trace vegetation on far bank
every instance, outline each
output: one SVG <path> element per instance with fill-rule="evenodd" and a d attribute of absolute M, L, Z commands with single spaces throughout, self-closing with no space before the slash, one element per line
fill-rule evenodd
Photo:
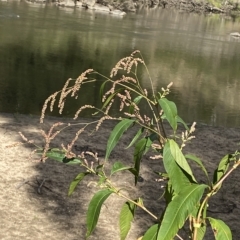
<path fill-rule="evenodd" d="M 169 8 L 176 9 L 187 12 L 208 13 L 219 13 L 231 15 L 237 15 L 240 10 L 239 3 L 235 0 L 228 0 L 224 1 L 216 0 L 82 0 L 78 1 L 74 0 L 72 1 L 76 4 L 82 3 L 82 6 L 87 8 L 97 4 L 109 7 L 110 11 L 113 9 L 118 9 L 122 11 L 129 12 L 134 12 L 142 8 Z M 57 1 L 66 5 L 64 6 L 69 5 L 69 0 Z"/>

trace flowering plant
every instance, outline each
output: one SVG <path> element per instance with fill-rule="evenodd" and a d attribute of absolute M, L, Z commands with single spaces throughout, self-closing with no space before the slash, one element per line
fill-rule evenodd
<path fill-rule="evenodd" d="M 76 110 L 74 120 L 78 119 L 81 112 L 86 109 L 93 109 L 100 117 L 96 120 L 85 123 L 76 133 L 71 142 L 66 145 L 62 144 L 60 148 L 51 148 L 51 143 L 59 133 L 72 125 L 63 126 L 59 123 L 55 123 L 48 132 L 42 131 L 45 142 L 45 147 L 36 149 L 43 162 L 48 158 L 56 160 L 66 164 L 79 164 L 83 170 L 78 174 L 70 185 L 68 195 L 72 194 L 80 182 L 89 175 L 95 175 L 99 188 L 89 203 L 87 214 L 87 238 L 91 235 L 97 225 L 101 208 L 104 202 L 111 194 L 123 198 L 125 202 L 120 212 L 120 240 L 126 239 L 131 226 L 132 221 L 135 216 L 135 209 L 140 208 L 154 218 L 156 223 L 146 230 L 145 234 L 140 238 L 144 240 L 169 240 L 174 238 L 183 239 L 179 231 L 189 221 L 189 229 L 188 238 L 195 240 L 200 240 L 204 238 L 207 222 L 209 222 L 216 239 L 226 240 L 232 238 L 230 229 L 223 221 L 207 216 L 208 200 L 218 192 L 224 180 L 240 165 L 239 152 L 227 155 L 221 160 L 215 172 L 211 182 L 207 171 L 201 160 L 194 155 L 184 154 L 184 148 L 187 143 L 194 138 L 195 123 L 189 128 L 178 114 L 176 103 L 167 99 L 172 83 L 158 92 L 154 89 L 152 80 L 147 67 L 139 51 L 134 51 L 131 55 L 120 60 L 112 70 L 109 78 L 102 75 L 90 69 L 81 74 L 76 80 L 68 79 L 62 89 L 48 97 L 42 109 L 41 122 L 45 119 L 45 112 L 49 105 L 52 112 L 57 98 L 59 94 L 58 106 L 60 115 L 64 108 L 67 97 L 77 98 L 83 84 L 93 84 L 95 79 L 91 78 L 91 74 L 98 74 L 104 81 L 100 89 L 102 104 L 101 108 L 91 105 L 85 105 Z M 156 214 L 150 211 L 141 197 L 133 199 L 126 194 L 111 180 L 111 176 L 119 172 L 129 171 L 133 176 L 135 185 L 141 180 L 141 166 L 143 157 L 147 152 L 151 152 L 151 158 L 155 160 L 166 169 L 164 173 L 158 173 L 160 180 L 164 182 L 166 207 L 164 211 Z M 76 154 L 73 149 L 74 144 L 82 133 L 87 130 L 88 126 L 94 125 L 96 132 L 105 120 L 117 122 L 108 139 L 104 160 L 100 159 L 97 153 L 86 151 Z M 113 162 L 109 175 L 105 169 L 105 164 L 111 156 L 111 153 L 121 139 L 122 135 L 134 126 L 138 128 L 128 147 L 134 147 L 133 161 L 130 167 L 119 161 Z M 150 91 L 142 87 L 138 74 L 139 65 L 145 69 L 151 85 Z M 194 174 L 189 162 L 190 161 L 199 166 L 206 177 L 205 183 L 199 183 Z M 111 112 L 112 106 L 119 106 L 118 114 L 113 116 Z M 179 125 L 183 125 L 184 129 L 179 136 Z M 166 126 L 171 129 L 167 135 Z"/>

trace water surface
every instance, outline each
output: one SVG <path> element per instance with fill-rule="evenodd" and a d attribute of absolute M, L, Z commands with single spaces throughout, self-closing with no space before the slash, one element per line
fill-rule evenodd
<path fill-rule="evenodd" d="M 16 112 L 28 114 L 39 114 L 45 98 L 50 94 L 61 88 L 68 77 L 76 78 L 85 69 L 92 68 L 108 76 L 111 69 L 120 58 L 127 56 L 135 49 L 140 49 L 151 73 L 155 88 L 159 89 L 173 80 L 174 84 L 170 98 L 176 101 L 179 109 L 179 115 L 188 122 L 196 121 L 212 125 L 233 126 L 240 126 L 239 64 L 240 60 L 240 41 L 229 36 L 231 32 L 240 31 L 240 23 L 236 20 L 227 19 L 213 14 L 208 16 L 182 13 L 165 9 L 143 10 L 136 14 L 128 14 L 123 17 L 112 16 L 108 14 L 80 9 L 66 9 L 48 5 L 40 5 L 21 2 L 0 2 L 0 112 Z M 101 82 L 97 82 L 94 87 L 84 89 L 84 93 L 79 96 L 78 102 L 86 103 L 86 99 L 92 104 L 99 103 L 98 88 Z M 71 116 L 77 104 L 71 102 L 64 114 L 66 116 Z M 150 88 L 146 74 L 141 74 L 141 80 L 146 88 Z"/>

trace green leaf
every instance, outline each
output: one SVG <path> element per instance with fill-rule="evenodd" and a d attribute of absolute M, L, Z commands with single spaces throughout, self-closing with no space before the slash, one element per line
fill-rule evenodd
<path fill-rule="evenodd" d="M 159 226 L 158 224 L 154 224 L 156 225 L 151 226 L 146 232 L 143 237 L 142 240 L 156 240 L 157 238 L 157 234 Z"/>
<path fill-rule="evenodd" d="M 202 162 L 201 159 L 200 159 L 197 157 L 193 155 L 189 154 L 185 155 L 185 158 L 189 159 L 193 161 L 199 165 L 205 174 L 209 182 L 210 182 L 209 179 L 209 177 L 207 171 Z"/>
<path fill-rule="evenodd" d="M 206 230 L 206 225 L 205 221 L 200 224 L 200 227 L 197 228 L 197 233 L 196 240 L 202 240 L 204 238 Z M 197 219 L 197 216 L 201 206 L 199 201 L 199 203 L 194 207 L 194 209 L 190 215 L 191 215 L 193 219 L 194 217 L 193 221 Z M 206 219 L 206 214 L 205 216 L 207 205 L 206 203 L 203 211 L 204 212 L 202 216 L 203 219 Z"/>
<path fill-rule="evenodd" d="M 139 140 L 136 145 L 135 147 L 134 156 L 134 168 L 136 169 L 137 175 L 135 177 L 135 185 L 137 182 L 138 176 L 139 176 L 141 160 L 144 153 L 147 141 L 147 140 L 148 139 L 144 138 L 140 140 Z"/>
<path fill-rule="evenodd" d="M 134 99 L 134 103 L 137 104 L 139 104 L 141 100 L 143 97 L 144 96 L 140 95 L 138 96 Z"/>
<path fill-rule="evenodd" d="M 197 236 L 196 240 L 203 240 L 206 232 L 206 225 L 202 224 L 202 225 L 199 229 L 198 227 Z"/>
<path fill-rule="evenodd" d="M 113 192 L 107 189 L 105 189 L 96 193 L 91 200 L 88 207 L 87 214 L 87 230 L 86 237 L 88 238 L 91 234 L 95 228 L 97 224 L 100 213 L 100 212 L 102 205 L 104 202 L 109 196 Z"/>
<path fill-rule="evenodd" d="M 65 157 L 65 152 L 61 150 L 57 149 L 51 150 L 49 150 L 46 154 L 47 157 L 62 163 L 68 164 L 69 165 L 82 164 L 82 161 L 80 159 L 74 158 L 69 159 Z"/>
<path fill-rule="evenodd" d="M 99 90 L 100 100 L 101 102 L 104 94 L 104 89 L 107 82 L 111 82 L 108 80 L 104 81 L 101 85 L 100 89 Z"/>
<path fill-rule="evenodd" d="M 140 170 L 141 160 L 144 154 L 148 151 L 150 147 L 152 142 L 150 137 L 146 137 L 138 141 L 135 147 L 134 156 L 134 169 L 136 169 L 137 175 L 135 175 L 135 183 L 136 185 L 137 181 L 139 174 Z"/>
<path fill-rule="evenodd" d="M 187 174 L 181 168 L 176 162 L 174 158 L 171 153 L 170 144 L 171 143 L 167 142 L 164 147 L 163 152 L 163 161 L 164 167 L 166 171 L 171 182 L 171 186 L 175 192 L 176 193 L 180 192 L 183 188 L 183 187 L 191 185 L 191 180 Z"/>
<path fill-rule="evenodd" d="M 140 96 L 137 96 L 133 101 L 137 106 L 140 102 L 142 98 L 141 94 Z M 129 108 L 129 113 L 132 114 L 133 114 L 134 108 L 135 107 L 131 104 Z"/>
<path fill-rule="evenodd" d="M 102 108 L 103 109 L 106 107 L 115 96 L 116 94 L 122 91 L 122 88 L 115 90 L 115 92 L 108 96 L 108 97 L 104 102 Z"/>
<path fill-rule="evenodd" d="M 134 217 L 135 210 L 137 206 L 134 204 L 129 202 L 125 202 L 121 210 L 120 215 L 119 223 L 120 225 L 120 238 L 121 240 L 125 240 L 129 231 L 131 227 L 131 223 Z"/>
<path fill-rule="evenodd" d="M 91 174 L 88 172 L 84 172 L 86 173 L 79 173 L 71 183 L 69 187 L 68 194 L 69 197 L 73 192 L 79 183 L 86 175 Z"/>
<path fill-rule="evenodd" d="M 146 142 L 145 149 L 143 155 L 145 155 L 149 150 L 153 141 L 152 141 L 150 137 L 146 137 L 147 141 Z"/>
<path fill-rule="evenodd" d="M 183 124 L 183 125 L 187 131 L 188 129 L 189 131 L 189 127 L 187 125 L 180 116 L 177 115 L 176 118 L 177 123 L 179 123 Z M 161 117 L 161 119 L 167 119 L 165 114 L 164 113 Z"/>
<path fill-rule="evenodd" d="M 126 149 L 130 147 L 136 142 L 143 132 L 144 130 L 143 126 L 142 128 L 139 129 L 137 133 L 132 140 Z"/>
<path fill-rule="evenodd" d="M 112 151 L 118 142 L 125 131 L 133 124 L 134 120 L 128 119 L 124 119 L 115 126 L 111 133 L 107 143 L 107 147 L 105 159 L 108 159 Z"/>
<path fill-rule="evenodd" d="M 193 181 L 196 182 L 197 182 L 194 176 L 190 167 L 178 145 L 175 141 L 171 139 L 172 140 L 168 140 L 168 141 L 170 145 L 170 150 L 173 157 L 179 166 L 191 176 Z"/>
<path fill-rule="evenodd" d="M 204 192 L 204 189 L 208 186 L 203 184 L 199 185 L 195 184 L 194 185 L 185 187 L 168 205 L 163 218 L 160 228 L 158 232 L 157 240 L 167 240 L 171 239 L 176 235 L 178 231 L 184 224 L 186 220 L 200 200 Z"/>
<path fill-rule="evenodd" d="M 138 173 L 136 169 L 134 168 L 129 168 L 131 169 L 127 169 L 136 177 L 138 177 Z"/>
<path fill-rule="evenodd" d="M 216 240 L 232 240 L 232 234 L 230 228 L 221 220 L 208 217 L 208 219 L 210 223 Z"/>
<path fill-rule="evenodd" d="M 177 129 L 177 108 L 174 102 L 170 101 L 165 98 L 161 98 L 158 102 L 162 109 L 165 115 L 167 120 L 174 131 L 175 133 Z"/>
<path fill-rule="evenodd" d="M 99 176 L 99 180 L 97 184 L 99 186 L 103 185 L 106 181 L 107 178 L 102 174 L 100 173 L 97 175 Z"/>
<path fill-rule="evenodd" d="M 120 162 L 115 162 L 113 165 L 112 169 L 111 170 L 111 175 L 117 172 L 127 170 L 132 170 L 132 167 L 125 166 L 125 165 Z"/>
<path fill-rule="evenodd" d="M 218 167 L 215 171 L 214 173 L 213 182 L 214 184 L 218 182 L 227 171 L 228 170 L 230 161 L 231 155 L 227 154 L 229 155 L 224 156 L 221 160 Z"/>
<path fill-rule="evenodd" d="M 189 129 L 186 123 L 184 122 L 186 121 L 182 121 L 184 120 L 180 117 L 178 115 L 176 119 L 178 123 L 182 123 L 186 130 L 190 130 Z"/>
<path fill-rule="evenodd" d="M 110 80 L 107 80 L 103 82 L 100 88 L 99 93 L 100 98 L 100 102 L 102 102 L 103 97 L 104 93 L 104 89 L 107 82 L 110 82 Z M 103 103 L 102 109 L 109 103 L 112 98 L 112 97 L 116 96 L 114 94 L 111 98 L 109 95 L 108 99 L 110 100 L 105 100 L 104 105 Z M 96 112 L 92 114 L 93 116 L 98 114 L 99 112 L 100 111 L 96 111 Z"/>

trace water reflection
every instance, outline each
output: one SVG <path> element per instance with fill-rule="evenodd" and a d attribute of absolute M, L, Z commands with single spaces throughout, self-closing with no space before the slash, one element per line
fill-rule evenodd
<path fill-rule="evenodd" d="M 177 101 L 181 116 L 189 122 L 195 120 L 215 125 L 240 126 L 239 116 L 240 110 L 238 105 L 239 99 L 239 57 L 240 43 L 238 39 L 231 38 L 229 34 L 239 30 L 240 24 L 218 16 L 207 16 L 163 10 L 145 10 L 136 14 L 129 14 L 122 18 L 117 17 L 106 14 L 78 9 L 62 9 L 50 6 L 14 2 L 6 3 L 0 3 L 0 19 L 0 112 L 15 112 L 39 114 L 43 101 L 48 95 L 62 87 L 66 79 L 70 77 L 75 78 L 84 70 L 92 68 L 109 76 L 110 70 L 119 59 L 128 55 L 135 49 L 140 49 L 149 67 L 154 82 L 154 86 L 158 89 L 173 80 L 174 84 L 172 99 Z M 98 88 L 101 83 L 97 81 L 94 89 L 84 88 L 84 95 L 79 96 L 78 102 L 84 102 L 91 100 L 93 104 L 98 102 Z M 70 102 L 65 115 L 71 115 L 77 103 Z M 142 80 L 145 86 L 149 88 L 146 75 L 142 73 Z M 19 15 L 19 18 L 5 17 L 12 14 Z"/>

